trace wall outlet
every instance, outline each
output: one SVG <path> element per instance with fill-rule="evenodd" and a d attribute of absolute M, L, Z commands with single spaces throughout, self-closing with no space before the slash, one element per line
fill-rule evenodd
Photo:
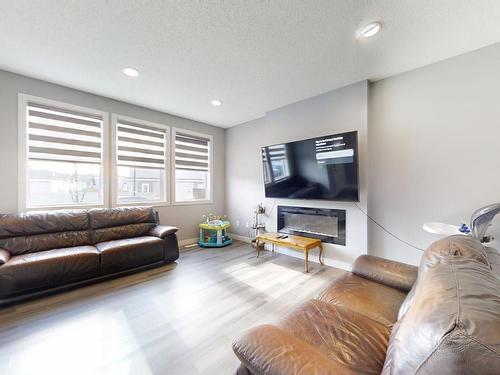
<path fill-rule="evenodd" d="M 240 226 L 240 222 L 237 218 L 236 222 L 236 226 Z"/>
<path fill-rule="evenodd" d="M 248 221 L 244 224 L 246 224 L 246 228 L 249 228 L 249 224 Z"/>

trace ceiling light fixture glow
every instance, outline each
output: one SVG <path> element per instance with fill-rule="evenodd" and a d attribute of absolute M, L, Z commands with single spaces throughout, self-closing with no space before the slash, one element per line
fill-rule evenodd
<path fill-rule="evenodd" d="M 211 100 L 211 104 L 214 106 L 220 106 L 222 105 L 222 101 L 218 99 L 213 99 L 215 100 Z"/>
<path fill-rule="evenodd" d="M 126 67 L 123 69 L 123 73 L 128 76 L 131 77 L 137 77 L 139 75 L 139 71 L 137 69 L 130 67 Z"/>
<path fill-rule="evenodd" d="M 373 36 L 379 32 L 382 26 L 380 22 L 372 22 L 364 27 L 360 32 L 360 35 L 364 38 L 368 38 Z"/>

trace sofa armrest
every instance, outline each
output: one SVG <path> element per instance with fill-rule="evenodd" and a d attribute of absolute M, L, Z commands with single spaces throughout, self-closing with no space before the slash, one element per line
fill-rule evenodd
<path fill-rule="evenodd" d="M 176 233 L 178 230 L 178 228 L 172 226 L 158 225 L 157 225 L 149 231 L 149 235 L 161 238 L 163 238 L 169 235 Z"/>
<path fill-rule="evenodd" d="M 9 251 L 6 250 L 2 248 L 0 248 L 0 265 L 7 263 L 11 256 Z"/>
<path fill-rule="evenodd" d="M 330 358 L 314 347 L 277 327 L 270 325 L 263 325 L 254 328 L 248 331 L 241 337 L 233 343 L 233 350 L 242 363 L 252 374 L 259 375 L 287 375 L 291 374 L 298 375 L 343 375 L 354 374 L 354 372 Z"/>
<path fill-rule="evenodd" d="M 410 290 L 417 278 L 418 267 L 369 255 L 362 255 L 357 258 L 353 266 L 352 272 L 357 275 L 374 281 L 381 284 L 407 292 Z"/>

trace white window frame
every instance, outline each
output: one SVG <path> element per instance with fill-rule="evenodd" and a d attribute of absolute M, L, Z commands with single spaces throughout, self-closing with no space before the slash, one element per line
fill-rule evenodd
<path fill-rule="evenodd" d="M 111 162 L 111 203 L 113 207 L 130 206 L 140 206 L 149 205 L 155 207 L 170 206 L 170 184 L 169 179 L 171 168 L 171 153 L 168 149 L 169 145 L 171 148 L 171 137 L 170 126 L 162 124 L 134 118 L 113 113 L 111 115 L 111 140 L 110 144 Z M 118 173 L 116 155 L 117 157 L 117 138 L 117 122 L 120 120 L 126 121 L 140 125 L 155 127 L 161 129 L 165 129 L 166 138 L 165 141 L 166 148 L 165 155 L 165 164 L 164 177 L 165 181 L 164 186 L 164 200 L 158 201 L 148 201 L 133 203 L 134 202 L 118 203 L 117 197 L 118 187 Z"/>
<path fill-rule="evenodd" d="M 172 205 L 176 206 L 204 204 L 213 204 L 213 180 L 214 182 L 213 173 L 213 136 L 211 135 L 189 130 L 181 128 L 172 127 L 171 142 L 171 189 Z M 175 163 L 175 141 L 177 133 L 185 134 L 194 136 L 203 137 L 209 139 L 208 177 L 209 179 L 208 183 L 209 189 L 209 199 L 202 200 L 198 200 L 176 201 L 176 183 L 175 174 L 176 170 Z"/>
<path fill-rule="evenodd" d="M 18 96 L 18 212 L 29 211 L 54 210 L 61 209 L 96 208 L 109 207 L 109 151 L 107 146 L 109 138 L 109 113 L 91 108 L 84 107 L 45 98 L 19 93 Z M 29 153 L 27 149 L 28 145 L 27 118 L 27 107 L 29 102 L 33 102 L 42 105 L 52 106 L 60 108 L 64 110 L 80 112 L 101 117 L 103 124 L 101 146 L 102 157 L 101 174 L 102 204 L 94 205 L 67 205 L 27 207 L 28 169 L 27 169 Z"/>

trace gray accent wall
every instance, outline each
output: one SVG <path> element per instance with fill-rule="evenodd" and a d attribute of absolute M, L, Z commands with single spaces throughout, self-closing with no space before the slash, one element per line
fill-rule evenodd
<path fill-rule="evenodd" d="M 202 220 L 201 216 L 209 212 L 216 214 L 224 214 L 224 168 L 225 153 L 224 129 L 164 113 L 76 90 L 62 86 L 0 70 L 0 173 L 2 180 L 0 203 L 0 213 L 16 212 L 18 208 L 18 94 L 22 93 L 104 111 L 121 115 L 213 135 L 214 160 L 212 176 L 214 180 L 213 204 L 199 204 L 157 207 L 162 223 L 177 226 L 179 230 L 178 235 L 181 240 L 198 237 L 198 223 Z"/>
<path fill-rule="evenodd" d="M 367 205 L 367 117 L 368 83 L 364 81 L 359 83 L 292 104 L 267 113 L 264 117 L 226 130 L 226 209 L 232 222 L 232 232 L 238 236 L 249 237 L 254 206 L 262 202 L 266 208 L 265 222 L 268 231 L 276 231 L 277 221 L 277 205 L 283 205 L 313 207 L 338 208 L 346 210 L 346 227 L 347 231 L 346 246 L 324 244 L 327 264 L 348 269 L 357 256 L 366 253 L 367 245 L 367 218 L 361 210 L 366 211 Z M 261 148 L 263 146 L 349 131 L 357 129 L 360 166 L 360 197 L 359 208 L 349 202 L 279 199 L 266 199 L 264 193 Z M 301 253 L 280 248 L 281 252 L 294 256 L 303 257 Z M 312 259 L 318 253 L 313 251 Z"/>

